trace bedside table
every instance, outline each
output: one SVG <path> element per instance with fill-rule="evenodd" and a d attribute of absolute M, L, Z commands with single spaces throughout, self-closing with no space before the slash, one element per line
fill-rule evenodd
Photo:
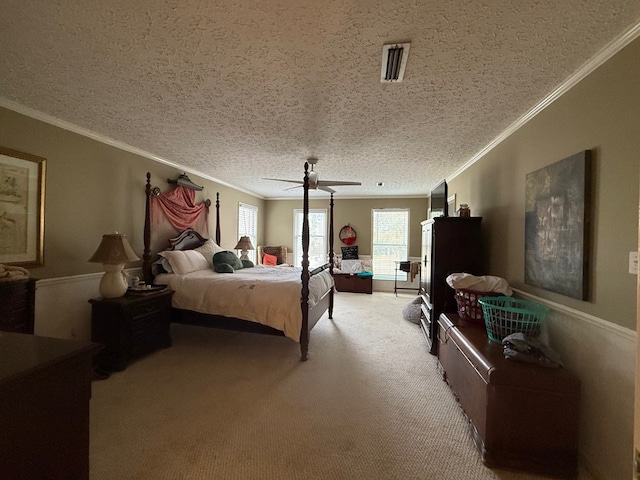
<path fill-rule="evenodd" d="M 95 363 L 100 369 L 110 371 L 121 371 L 134 359 L 158 349 L 171 346 L 170 328 L 171 312 L 171 298 L 174 292 L 168 289 L 160 292 L 139 295 L 129 294 L 122 297 L 109 299 L 98 298 L 89 300 L 92 306 L 92 341 L 104 345 L 104 349 L 95 356 Z"/>

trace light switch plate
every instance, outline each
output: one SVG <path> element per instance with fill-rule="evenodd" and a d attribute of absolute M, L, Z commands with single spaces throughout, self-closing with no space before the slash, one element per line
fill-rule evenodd
<path fill-rule="evenodd" d="M 636 251 L 634 252 L 630 252 L 629 255 L 629 273 L 631 274 L 638 275 L 639 270 L 638 269 L 638 252 Z"/>

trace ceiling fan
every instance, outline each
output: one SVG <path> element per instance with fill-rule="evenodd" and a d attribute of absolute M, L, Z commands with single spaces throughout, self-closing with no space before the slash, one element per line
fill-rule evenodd
<path fill-rule="evenodd" d="M 319 180 L 318 174 L 314 170 L 314 166 L 318 163 L 318 158 L 314 157 L 311 157 L 306 160 L 312 168 L 308 173 L 309 189 L 316 189 L 325 191 L 331 193 L 335 193 L 335 191 L 329 187 L 334 186 L 360 185 L 362 184 L 359 182 L 325 180 Z M 301 188 L 305 182 L 298 180 L 294 180 L 270 178 L 265 178 L 265 180 L 273 180 L 300 184 L 299 186 L 289 188 Z"/>

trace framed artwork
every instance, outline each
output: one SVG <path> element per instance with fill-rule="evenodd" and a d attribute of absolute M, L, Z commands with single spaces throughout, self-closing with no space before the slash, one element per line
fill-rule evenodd
<path fill-rule="evenodd" d="M 44 211 L 44 195 L 46 159 L 28 154 L 0 147 L 0 264 L 18 265 L 24 267 L 43 266 Z"/>
<path fill-rule="evenodd" d="M 591 151 L 586 150 L 572 156 L 526 175 L 525 196 L 525 283 L 564 295 L 582 300 L 588 300 L 588 262 L 590 247 L 590 229 Z"/>

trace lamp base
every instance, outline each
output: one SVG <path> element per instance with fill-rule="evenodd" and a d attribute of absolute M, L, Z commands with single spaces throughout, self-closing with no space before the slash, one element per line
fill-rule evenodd
<path fill-rule="evenodd" d="M 250 260 L 248 256 L 248 251 L 246 250 L 242 250 L 241 253 L 240 260 Z"/>
<path fill-rule="evenodd" d="M 110 265 L 104 264 L 105 273 L 101 279 L 99 288 L 101 296 L 104 298 L 116 298 L 124 296 L 127 291 L 128 287 L 126 276 L 123 270 L 125 264 Z"/>

